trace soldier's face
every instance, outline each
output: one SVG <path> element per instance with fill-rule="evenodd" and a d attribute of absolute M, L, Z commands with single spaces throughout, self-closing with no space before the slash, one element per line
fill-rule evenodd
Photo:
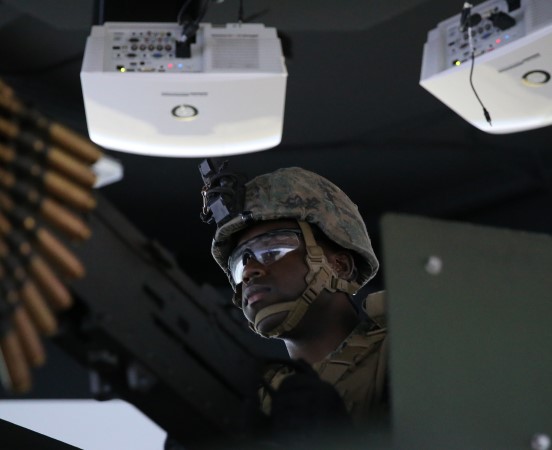
<path fill-rule="evenodd" d="M 267 265 L 263 264 L 252 257 L 248 258 L 243 268 L 241 289 L 242 293 L 242 305 L 244 314 L 250 322 L 254 322 L 255 315 L 262 309 L 270 305 L 297 300 L 307 286 L 305 277 L 308 272 L 308 267 L 305 261 L 305 249 L 302 237 L 299 238 L 300 244 L 298 248 L 285 254 L 282 258 Z M 295 221 L 285 220 L 262 222 L 247 229 L 239 236 L 237 247 L 266 233 L 273 232 L 283 229 L 300 229 Z M 259 330 L 264 333 L 274 329 L 285 319 L 287 312 L 281 312 L 269 316 L 262 320 L 258 325 Z"/>

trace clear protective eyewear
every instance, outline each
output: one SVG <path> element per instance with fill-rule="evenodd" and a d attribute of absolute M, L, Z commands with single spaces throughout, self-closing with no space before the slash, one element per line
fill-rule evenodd
<path fill-rule="evenodd" d="M 299 229 L 281 229 L 268 232 L 253 238 L 236 247 L 229 258 L 228 266 L 233 280 L 236 285 L 240 284 L 243 279 L 243 272 L 249 259 L 253 258 L 262 265 L 267 266 L 279 260 L 288 253 L 299 248 L 301 242 L 298 236 L 302 234 Z"/>

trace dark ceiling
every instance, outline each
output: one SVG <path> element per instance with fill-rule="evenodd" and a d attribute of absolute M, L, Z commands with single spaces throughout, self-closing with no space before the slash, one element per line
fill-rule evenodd
<path fill-rule="evenodd" d="M 359 206 L 378 250 L 379 246 L 379 221 L 384 212 L 395 211 L 545 233 L 552 233 L 552 174 L 551 127 L 504 136 L 486 134 L 472 127 L 419 86 L 422 52 L 428 31 L 441 21 L 459 12 L 463 3 L 458 0 L 349 0 L 345 1 L 245 0 L 245 15 L 283 32 L 289 74 L 282 144 L 267 151 L 229 158 L 231 167 L 251 176 L 294 164 L 322 174 L 340 186 Z M 160 0 L 153 4 L 120 0 L 91 1 L 51 0 L 26 1 L 0 0 L 0 75 L 15 88 L 20 97 L 35 104 L 45 114 L 86 134 L 86 127 L 79 76 L 85 41 L 94 21 L 175 21 L 181 2 Z M 226 278 L 211 259 L 209 251 L 212 228 L 199 220 L 201 182 L 197 168 L 200 159 L 169 159 L 108 152 L 123 163 L 125 179 L 100 191 L 148 236 L 159 241 L 175 254 L 184 271 L 199 283 L 209 283 L 222 288 L 226 286 Z M 220 4 L 211 3 L 205 22 L 229 22 L 237 20 L 238 0 L 226 0 Z"/>

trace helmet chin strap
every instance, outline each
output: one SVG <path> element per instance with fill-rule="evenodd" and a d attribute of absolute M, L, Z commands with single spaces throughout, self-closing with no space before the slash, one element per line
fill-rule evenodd
<path fill-rule="evenodd" d="M 307 222 L 297 221 L 303 235 L 306 247 L 306 260 L 309 270 L 305 278 L 307 287 L 300 297 L 293 301 L 271 305 L 259 310 L 250 326 L 255 332 L 265 337 L 278 337 L 294 329 L 304 316 L 313 301 L 317 299 L 324 289 L 330 292 L 342 291 L 352 295 L 361 287 L 356 283 L 339 278 L 335 271 L 328 262 L 321 247 L 317 244 L 310 226 Z M 287 311 L 287 316 L 277 327 L 267 332 L 260 331 L 259 326 L 260 322 L 269 316 Z"/>

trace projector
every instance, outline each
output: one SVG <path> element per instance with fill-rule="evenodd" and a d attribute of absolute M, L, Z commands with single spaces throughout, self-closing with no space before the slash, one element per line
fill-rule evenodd
<path fill-rule="evenodd" d="M 475 49 L 475 64 L 473 74 L 473 83 L 478 95 L 491 116 L 492 126 L 486 122 L 482 109 L 470 85 L 471 53 L 468 31 L 461 31 L 459 14 L 444 21 L 429 33 L 424 48 L 420 84 L 437 98 L 474 126 L 486 132 L 500 134 L 517 132 L 546 126 L 552 124 L 552 83 L 550 79 L 552 71 L 552 0 L 497 1 L 492 0 L 472 8 L 472 15 L 479 15 L 480 22 L 472 26 L 473 45 Z"/>
<path fill-rule="evenodd" d="M 194 38 L 186 43 L 181 43 L 182 26 L 168 23 L 139 23 L 107 22 L 100 26 L 93 26 L 87 41 L 81 72 L 81 81 L 88 131 L 91 140 L 105 148 L 125 152 L 161 156 L 220 156 L 268 149 L 280 144 L 282 134 L 287 73 L 279 39 L 274 28 L 268 28 L 261 24 L 246 24 L 240 23 L 220 25 L 201 23 Z"/>

